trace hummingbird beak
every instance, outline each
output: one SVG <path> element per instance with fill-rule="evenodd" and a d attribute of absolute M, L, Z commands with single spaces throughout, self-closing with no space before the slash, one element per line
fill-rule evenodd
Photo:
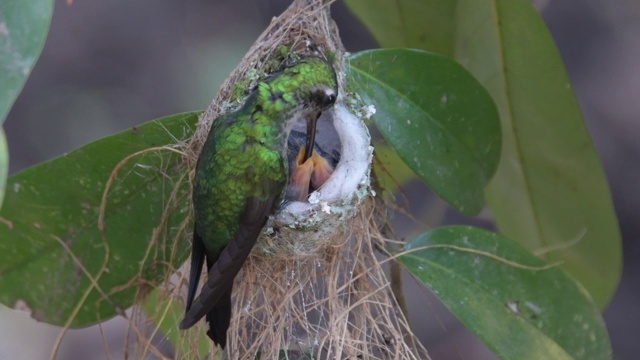
<path fill-rule="evenodd" d="M 317 111 L 309 114 L 306 118 L 307 122 L 306 145 L 303 160 L 302 158 L 302 163 L 305 163 L 312 155 L 315 143 L 316 127 L 317 121 L 321 115 L 322 111 Z"/>

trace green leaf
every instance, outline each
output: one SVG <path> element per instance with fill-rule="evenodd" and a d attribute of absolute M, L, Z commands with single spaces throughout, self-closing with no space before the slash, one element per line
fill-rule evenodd
<path fill-rule="evenodd" d="M 183 156 L 170 149 L 156 149 L 175 145 L 192 134 L 199 113 L 187 113 L 159 119 L 89 144 L 66 155 L 27 169 L 10 177 L 4 206 L 0 214 L 0 302 L 11 307 L 29 308 L 37 320 L 57 325 L 84 326 L 104 321 L 132 305 L 136 297 L 161 282 L 188 257 L 188 243 L 184 242 L 190 214 L 188 175 Z M 100 230 L 100 207 L 105 204 L 104 231 Z M 110 183 L 106 203 L 102 202 L 103 193 Z"/>
<path fill-rule="evenodd" d="M 0 126 L 0 208 L 1 210 L 4 197 L 6 187 L 6 183 L 8 172 L 9 162 L 8 155 L 8 150 L 4 130 Z"/>
<path fill-rule="evenodd" d="M 401 47 L 425 49 L 449 56 L 453 55 L 455 23 L 454 19 L 457 0 L 435 0 L 431 1 L 419 0 L 347 0 L 346 3 L 349 8 L 369 30 L 382 47 Z"/>
<path fill-rule="evenodd" d="M 438 194 L 461 212 L 468 214 L 478 213 L 484 204 L 483 190 L 494 172 L 499 160 L 501 138 L 497 110 L 486 90 L 463 68 L 455 62 L 440 55 L 419 50 L 399 49 L 368 50 L 350 56 L 348 79 L 350 89 L 358 94 L 366 105 L 374 105 L 376 110 L 373 120 L 384 137 L 392 146 L 405 163 Z"/>
<path fill-rule="evenodd" d="M 611 349 L 607 332 L 597 307 L 583 288 L 557 267 L 550 267 L 511 240 L 491 232 L 477 228 L 462 226 L 440 228 L 427 232 L 412 240 L 406 247 L 407 252 L 399 258 L 409 271 L 433 291 L 454 314 L 484 341 L 501 359 L 611 359 Z"/>
<path fill-rule="evenodd" d="M 0 5 L 0 117 L 0 123 L 3 122 L 38 58 L 44 43 L 52 15 L 53 1 L 49 0 L 1 0 Z"/>
<path fill-rule="evenodd" d="M 372 141 L 375 149 L 375 157 L 373 163 L 373 173 L 375 177 L 375 183 L 382 190 L 392 195 L 393 191 L 401 188 L 401 186 L 413 180 L 418 178 L 409 167 L 399 158 L 397 154 L 387 143 L 381 139 Z"/>
<path fill-rule="evenodd" d="M 532 251 L 541 252 L 549 262 L 562 261 L 563 267 L 585 286 L 600 306 L 604 307 L 612 297 L 619 280 L 621 268 L 621 239 L 605 176 L 583 121 L 580 109 L 556 46 L 545 24 L 528 0 L 460 0 L 457 17 L 458 21 L 456 58 L 471 71 L 490 92 L 498 106 L 502 120 L 503 146 L 502 159 L 495 177 L 486 190 L 486 199 L 501 231 L 504 235 L 519 242 Z"/>

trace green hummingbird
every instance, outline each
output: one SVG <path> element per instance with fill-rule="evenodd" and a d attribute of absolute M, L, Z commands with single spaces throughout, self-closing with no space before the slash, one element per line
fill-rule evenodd
<path fill-rule="evenodd" d="M 290 177 L 298 180 L 291 182 L 295 186 L 310 187 L 309 183 L 300 184 L 297 172 L 313 173 L 318 156 L 313 156 L 316 122 L 322 112 L 334 105 L 338 92 L 336 74 L 330 63 L 320 58 L 305 58 L 258 83 L 249 95 L 244 105 L 236 111 L 219 117 L 213 123 L 197 162 L 193 186 L 194 227 L 189 284 L 185 316 L 180 325 L 181 330 L 190 328 L 204 316 L 209 324 L 208 336 L 223 349 L 226 345 L 226 333 L 231 319 L 231 297 L 233 281 L 251 251 L 267 219 L 282 203 Z M 301 151 L 296 164 L 300 166 L 289 173 L 287 155 L 287 140 L 294 124 L 304 118 L 307 124 L 306 146 Z M 198 297 L 194 299 L 205 257 L 208 270 L 208 278 Z M 306 191 L 292 191 L 298 194 Z"/>

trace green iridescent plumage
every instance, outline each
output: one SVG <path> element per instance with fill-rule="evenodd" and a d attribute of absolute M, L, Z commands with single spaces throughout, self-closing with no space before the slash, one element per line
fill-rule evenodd
<path fill-rule="evenodd" d="M 259 83 L 239 110 L 215 119 L 198 160 L 194 181 L 193 201 L 195 221 L 189 294 L 187 300 L 187 312 L 180 328 L 189 328 L 206 314 L 210 325 L 209 337 L 224 347 L 226 343 L 226 333 L 230 317 L 230 297 L 233 280 L 250 252 L 267 218 L 280 203 L 286 187 L 289 174 L 287 162 L 287 138 L 292 127 L 300 119 L 311 118 L 314 128 L 316 119 L 322 111 L 333 105 L 337 95 L 337 85 L 335 73 L 330 64 L 318 58 L 306 58 Z M 203 261 L 205 257 L 209 271 L 208 279 L 199 296 L 193 301 Z"/>

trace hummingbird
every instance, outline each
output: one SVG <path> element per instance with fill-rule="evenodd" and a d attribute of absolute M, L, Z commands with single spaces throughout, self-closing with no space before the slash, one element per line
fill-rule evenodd
<path fill-rule="evenodd" d="M 188 329 L 204 317 L 209 324 L 208 336 L 224 349 L 231 316 L 231 298 L 233 281 L 250 253 L 269 216 L 277 210 L 286 195 L 288 185 L 309 189 L 312 176 L 326 177 L 324 166 L 314 150 L 316 123 L 322 112 L 334 105 L 338 94 L 337 76 L 330 63 L 318 57 L 304 58 L 259 82 L 252 90 L 243 106 L 236 111 L 222 116 L 214 120 L 197 162 L 193 185 L 194 230 L 193 235 L 190 273 L 185 315 L 180 325 L 180 329 Z M 289 172 L 287 139 L 295 123 L 306 119 L 306 143 L 296 158 L 295 167 Z M 194 299 L 205 259 L 209 276 L 198 297 Z M 293 190 L 298 200 L 304 200 L 305 190 Z"/>

